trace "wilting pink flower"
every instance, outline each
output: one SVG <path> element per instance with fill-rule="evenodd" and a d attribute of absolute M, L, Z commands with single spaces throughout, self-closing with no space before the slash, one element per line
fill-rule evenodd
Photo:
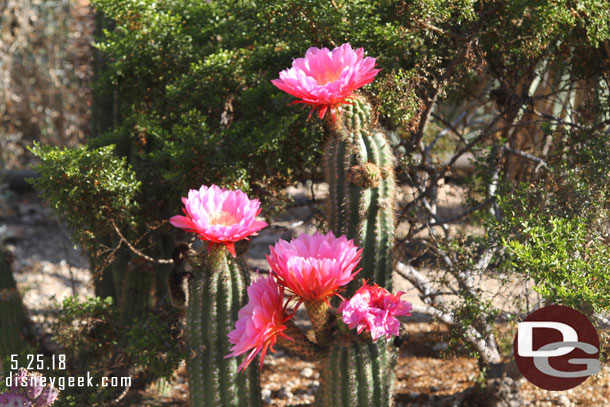
<path fill-rule="evenodd" d="M 218 244 L 224 244 L 233 256 L 235 256 L 234 243 L 250 236 L 267 226 L 266 222 L 254 219 L 260 212 L 260 202 L 256 199 L 250 200 L 245 193 L 239 190 L 229 190 L 213 185 L 209 187 L 203 186 L 198 190 L 190 190 L 187 198 L 181 198 L 184 205 L 183 211 L 186 216 L 173 216 L 169 222 L 176 227 L 198 234 L 201 240 L 208 241 L 211 245 Z"/>
<path fill-rule="evenodd" d="M 59 391 L 49 385 L 43 386 L 43 376 L 38 372 L 31 373 L 21 367 L 17 373 L 12 376 L 10 390 L 0 395 L 0 406 L 20 406 L 43 407 L 50 407 L 58 397 Z"/>
<path fill-rule="evenodd" d="M 411 315 L 412 306 L 409 302 L 399 299 L 404 293 L 399 291 L 397 294 L 391 294 L 385 289 L 375 284 L 371 286 L 366 284 L 363 280 L 363 286 L 353 295 L 351 299 L 345 301 L 339 306 L 338 311 L 342 313 L 342 319 L 348 326 L 351 329 L 357 328 L 358 335 L 364 330 L 370 333 L 374 342 L 382 336 L 385 336 L 388 340 L 393 336 L 399 335 L 400 323 L 396 317 L 401 316 Z"/>
<path fill-rule="evenodd" d="M 304 58 L 298 58 L 292 62 L 292 68 L 283 70 L 279 75 L 280 78 L 270 81 L 278 88 L 302 100 L 293 103 L 303 103 L 312 106 L 311 114 L 318 109 L 321 119 L 329 108 L 334 119 L 337 110 L 341 104 L 350 103 L 346 100 L 353 96 L 353 92 L 359 88 L 372 82 L 380 69 L 375 69 L 376 59 L 371 57 L 362 58 L 365 51 L 361 48 L 354 50 L 348 42 L 330 51 L 326 48 L 321 49 L 314 47 L 308 49 Z"/>
<path fill-rule="evenodd" d="M 336 294 L 342 286 L 350 282 L 358 272 L 354 270 L 359 262 L 362 250 L 355 246 L 352 240 L 348 240 L 345 236 L 335 237 L 331 231 L 325 235 L 318 233 L 311 235 L 303 234 L 289 242 L 282 240 L 278 241 L 274 247 L 270 247 L 270 255 L 266 256 L 271 268 L 279 283 L 287 288 L 293 293 L 305 301 L 328 301 L 328 298 Z"/>
<path fill-rule="evenodd" d="M 284 305 L 284 295 L 283 290 L 271 276 L 260 278 L 249 286 L 247 290 L 249 301 L 247 305 L 240 309 L 235 327 L 228 335 L 229 341 L 233 346 L 230 354 L 225 357 L 237 356 L 249 352 L 244 360 L 240 365 L 238 370 L 243 371 L 251 362 L 260 351 L 261 353 L 261 368 L 268 348 L 274 353 L 273 347 L 279 336 L 289 339 L 283 332 L 287 326 L 283 324 L 293 316 L 287 314 Z"/>

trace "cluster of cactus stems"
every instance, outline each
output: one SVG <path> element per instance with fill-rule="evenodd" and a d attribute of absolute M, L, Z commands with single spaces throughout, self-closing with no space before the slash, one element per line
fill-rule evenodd
<path fill-rule="evenodd" d="M 332 51 L 311 48 L 305 57 L 314 62 L 295 61 L 291 73 L 283 71 L 274 85 L 312 105 L 323 116 L 326 111 L 331 111 L 330 131 L 323 162 L 329 187 L 328 220 L 332 234 L 301 239 L 295 243 L 277 244 L 269 258 L 273 275 L 252 285 L 254 299 L 246 297 L 247 273 L 236 261 L 233 243 L 246 237 L 236 232 L 234 240 L 228 240 L 229 231 L 218 235 L 218 228 L 231 224 L 242 215 L 231 203 L 226 208 L 210 193 L 225 197 L 227 193 L 214 186 L 189 191 L 189 198 L 184 198 L 186 217 L 176 216 L 170 220 L 174 226 L 199 234 L 201 239 L 213 242 L 207 256 L 191 256 L 192 274 L 189 281 L 187 319 L 187 364 L 189 373 L 190 407 L 235 406 L 261 405 L 256 363 L 250 363 L 253 352 L 265 352 L 275 344 L 291 350 L 306 360 L 317 361 L 320 366 L 320 387 L 316 397 L 317 407 L 391 407 L 397 350 L 389 341 L 398 331 L 399 322 L 394 316 L 409 315 L 410 304 L 391 294 L 395 219 L 394 214 L 396 189 L 393 171 L 393 154 L 384 133 L 377 127 L 372 107 L 365 98 L 352 94 L 348 99 L 336 89 L 341 85 L 352 91 L 372 81 L 378 70 L 374 70 L 374 58 L 363 58 L 363 49 L 353 51 L 347 43 Z M 310 338 L 293 323 L 294 309 L 285 308 L 295 299 L 306 308 L 315 336 Z M 316 269 L 321 264 L 313 252 L 323 246 L 326 254 L 318 253 L 335 266 L 323 272 Z M 342 296 L 353 298 L 337 308 L 331 299 L 342 285 Z M 308 89 L 314 77 L 323 81 L 336 75 L 341 77 L 331 85 L 325 83 Z M 240 357 L 224 359 L 228 355 L 242 355 L 248 351 L 247 361 L 238 367 Z M 277 303 L 283 303 L 284 289 L 288 290 L 290 301 L 279 311 Z M 326 95 L 320 88 L 328 85 L 327 93 L 337 92 L 337 99 L 325 99 Z M 351 273 L 359 259 L 360 274 L 356 280 Z M 317 75 L 305 73 L 303 69 L 318 70 Z M 344 252 L 336 254 L 327 252 L 329 247 Z M 307 81 L 294 79 L 300 75 L 309 75 Z M 333 281 L 342 283 L 330 288 L 326 284 Z M 353 258 L 355 245 L 362 249 Z M 340 64 L 344 63 L 353 63 L 349 70 Z M 369 283 L 357 289 L 363 279 Z M 281 293 L 267 293 L 278 288 Z M 312 101 L 319 96 L 320 103 Z M 230 350 L 230 341 L 236 346 Z M 245 367 L 240 375 L 237 370 Z"/>
<path fill-rule="evenodd" d="M 52 405 L 57 398 L 59 392 L 49 385 L 44 385 L 44 377 L 38 373 L 31 373 L 21 367 L 18 372 L 11 377 L 10 390 L 0 395 L 0 407 L 48 407 Z"/>
<path fill-rule="evenodd" d="M 208 253 L 203 255 L 192 253 L 188 256 L 191 272 L 188 290 L 188 303 L 186 314 L 187 365 L 189 384 L 189 407 L 254 407 L 262 405 L 258 367 L 256 363 L 249 366 L 244 373 L 238 374 L 238 366 L 242 358 L 224 358 L 230 351 L 230 344 L 227 339 L 227 335 L 234 325 L 240 308 L 247 302 L 246 289 L 249 283 L 248 270 L 238 258 L 233 258 L 223 245 L 212 247 Z"/>
<path fill-rule="evenodd" d="M 379 129 L 375 128 L 373 111 L 369 103 L 363 97 L 356 97 L 350 100 L 351 104 L 343 106 L 342 111 L 337 120 L 330 123 L 330 135 L 325 149 L 324 162 L 326 173 L 326 180 L 329 186 L 328 219 L 331 230 L 337 235 L 345 235 L 363 249 L 360 277 L 391 290 L 392 286 L 392 256 L 394 241 L 394 229 L 395 183 L 393 171 L 394 163 L 393 154 L 386 137 Z M 347 293 L 352 294 L 358 286 L 357 280 L 348 285 Z"/>

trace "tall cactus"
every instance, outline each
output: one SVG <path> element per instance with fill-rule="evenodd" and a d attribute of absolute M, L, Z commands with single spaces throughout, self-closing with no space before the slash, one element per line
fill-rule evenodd
<path fill-rule="evenodd" d="M 376 126 L 372 108 L 365 98 L 354 94 L 357 89 L 372 82 L 379 71 L 374 58 L 365 57 L 363 48 L 353 50 L 350 44 L 346 43 L 332 50 L 313 47 L 307 50 L 305 57 L 294 60 L 291 68 L 282 71 L 272 83 L 280 89 L 298 98 L 295 103 L 303 103 L 312 107 L 312 113 L 317 110 L 322 118 L 327 112 L 331 112 L 330 136 L 325 149 L 324 164 L 329 191 L 328 219 L 331 230 L 336 236 L 345 235 L 363 249 L 360 277 L 391 290 L 393 265 L 395 186 L 393 171 L 393 155 L 385 136 Z M 334 337 L 329 346 L 329 357 L 322 367 L 321 387 L 317 397 L 317 406 L 326 407 L 372 405 L 384 407 L 392 405 L 393 372 L 397 359 L 390 354 L 384 341 L 362 343 L 349 336 Z M 346 288 L 345 297 L 354 294 L 359 283 L 353 279 Z"/>
<path fill-rule="evenodd" d="M 0 247 L 0 359 L 7 357 L 12 354 L 18 354 L 24 347 L 23 333 L 28 331 L 30 327 L 25 315 L 22 301 L 16 287 L 16 283 L 13 277 L 8 256 Z"/>
<path fill-rule="evenodd" d="M 237 254 L 242 252 L 242 241 L 268 225 L 264 222 L 255 219 L 260 212 L 260 203 L 257 199 L 250 200 L 245 193 L 239 190 L 229 190 L 212 185 L 208 187 L 204 185 L 198 190 L 190 190 L 187 197 L 183 198 L 185 216 L 178 215 L 171 218 L 170 223 L 174 226 L 197 234 L 198 238 L 206 242 L 207 256 L 198 256 L 187 249 L 187 257 L 192 268 L 188 292 L 186 337 L 187 341 L 187 365 L 189 380 L 189 407 L 237 407 L 260 406 L 262 402 L 258 373 L 253 365 L 242 374 L 238 376 L 238 361 L 234 358 L 226 358 L 230 351 L 230 343 L 227 339 L 228 334 L 237 321 L 240 308 L 247 303 L 246 290 L 248 283 L 248 268 L 237 258 Z M 182 295 L 177 295 L 175 299 L 180 303 Z M 174 263 L 178 260 L 174 255 Z"/>
<path fill-rule="evenodd" d="M 238 375 L 237 370 L 243 358 L 225 358 L 230 352 L 230 344 L 226 337 L 238 318 L 238 311 L 246 302 L 246 288 L 249 284 L 248 271 L 236 259 L 229 255 L 228 250 L 223 246 L 215 246 L 203 259 L 190 256 L 190 262 L 193 268 L 189 286 L 186 333 L 187 345 L 187 365 L 189 380 L 189 407 L 254 407 L 262 405 L 260 393 L 259 375 L 256 364 L 249 366 L 244 373 Z"/>
<path fill-rule="evenodd" d="M 331 229 L 336 235 L 344 234 L 350 239 L 354 239 L 357 245 L 363 248 L 360 277 L 376 283 L 390 290 L 392 286 L 392 257 L 394 238 L 395 181 L 393 171 L 393 154 L 384 134 L 375 128 L 373 113 L 370 105 L 363 97 L 357 97 L 351 100 L 352 105 L 345 105 L 336 123 L 331 124 L 331 135 L 325 148 L 324 163 L 329 190 L 328 218 Z M 347 291 L 350 295 L 357 289 L 358 282 L 354 281 L 348 287 Z"/>

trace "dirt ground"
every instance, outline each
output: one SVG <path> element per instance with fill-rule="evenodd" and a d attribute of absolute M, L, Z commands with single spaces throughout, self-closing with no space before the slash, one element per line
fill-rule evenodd
<path fill-rule="evenodd" d="M 46 331 L 49 319 L 63 298 L 75 294 L 83 298 L 92 294 L 91 280 L 86 255 L 74 247 L 64 226 L 53 212 L 32 193 L 17 194 L 4 190 L 0 197 L 0 241 L 15 254 L 14 274 L 31 316 L 41 333 Z M 408 337 L 401 347 L 395 389 L 397 407 L 452 406 L 459 399 L 463 391 L 475 385 L 478 373 L 476 362 L 457 347 L 457 352 L 451 350 L 446 328 L 421 315 L 406 318 L 404 324 Z M 267 357 L 262 373 L 263 398 L 267 406 L 313 406 L 314 393 L 319 385 L 319 377 L 315 363 L 305 362 L 279 351 Z M 271 226 L 254 239 L 250 248 L 248 262 L 252 268 L 267 269 L 264 257 L 268 247 L 280 238 L 288 238 L 302 232 L 313 232 L 311 199 L 309 188 L 299 187 L 287 191 L 295 200 L 295 205 L 277 217 Z M 610 367 L 604 364 L 601 372 L 574 389 L 562 393 L 540 390 L 523 379 L 518 384 L 527 406 L 605 406 L 610 404 Z M 176 371 L 171 387 L 170 397 L 161 397 L 153 387 L 138 395 L 144 399 L 137 405 L 148 406 L 185 406 L 188 389 L 185 370 L 183 366 Z M 511 342 L 515 332 L 514 326 L 500 326 L 499 333 L 500 342 L 507 344 Z M 405 282 L 396 277 L 396 285 L 407 291 L 409 301 L 419 301 L 415 291 Z M 316 186 L 316 199 L 325 195 L 324 186 Z"/>

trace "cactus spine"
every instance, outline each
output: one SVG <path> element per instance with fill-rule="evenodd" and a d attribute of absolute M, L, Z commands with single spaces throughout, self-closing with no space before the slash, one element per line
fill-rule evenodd
<path fill-rule="evenodd" d="M 332 231 L 337 235 L 345 234 L 349 239 L 354 239 L 356 244 L 364 249 L 362 256 L 360 277 L 376 283 L 391 291 L 392 284 L 392 256 L 394 240 L 394 223 L 395 183 L 393 171 L 393 154 L 384 134 L 374 128 L 374 119 L 371 107 L 365 99 L 358 97 L 351 101 L 352 105 L 345 105 L 336 123 L 331 124 L 331 135 L 325 149 L 324 162 L 329 190 L 328 220 Z M 359 287 L 360 281 L 353 280 L 348 287 L 347 294 L 352 294 Z"/>
<path fill-rule="evenodd" d="M 375 343 L 358 340 L 348 341 L 332 345 L 327 356 L 321 365 L 321 386 L 317 394 L 316 407 L 355 407 L 388 406 L 393 405 L 392 394 L 394 379 L 394 369 L 397 358 L 397 352 L 382 340 Z"/>
<path fill-rule="evenodd" d="M 237 368 L 243 358 L 224 358 L 230 351 L 230 344 L 227 338 L 228 332 L 233 328 L 238 317 L 238 311 L 247 302 L 246 289 L 249 282 L 247 270 L 232 257 L 224 246 L 216 246 L 210 250 L 207 256 L 203 259 L 190 256 L 193 275 L 189 284 L 189 296 L 186 314 L 187 365 L 189 380 L 189 407 L 256 407 L 262 405 L 257 362 L 253 363 L 241 374 L 237 374 Z"/>
<path fill-rule="evenodd" d="M 363 98 L 357 97 L 351 101 L 352 105 L 345 105 L 336 123 L 331 124 L 331 135 L 325 148 L 324 163 L 329 190 L 328 219 L 332 231 L 337 235 L 344 234 L 363 249 L 359 277 L 378 284 L 391 291 L 392 284 L 392 258 L 394 239 L 395 182 L 393 171 L 393 153 L 384 134 L 374 128 L 374 119 L 371 105 Z M 387 407 L 393 405 L 392 393 L 397 356 L 396 350 L 389 348 L 384 339 L 374 343 L 339 336 L 331 345 L 328 356 L 321 365 L 321 386 L 316 398 L 317 407 L 357 407 L 372 406 Z M 360 285 L 360 278 L 352 281 L 347 288 L 346 296 L 352 295 Z"/>

